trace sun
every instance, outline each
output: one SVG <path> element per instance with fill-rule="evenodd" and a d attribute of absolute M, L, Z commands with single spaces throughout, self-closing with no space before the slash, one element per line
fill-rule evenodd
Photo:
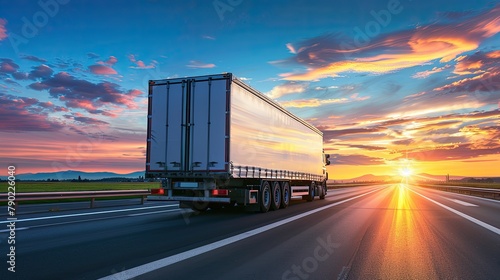
<path fill-rule="evenodd" d="M 409 178 L 413 173 L 413 170 L 409 167 L 404 167 L 399 170 L 400 175 L 405 178 Z"/>

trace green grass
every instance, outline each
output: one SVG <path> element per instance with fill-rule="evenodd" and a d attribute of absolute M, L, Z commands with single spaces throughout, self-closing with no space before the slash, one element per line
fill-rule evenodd
<path fill-rule="evenodd" d="M 160 182 L 31 182 L 17 181 L 15 186 L 16 188 L 16 193 L 27 192 L 45 192 L 76 191 L 88 191 L 111 190 L 139 190 L 155 188 L 160 188 Z M 7 182 L 0 182 L 0 192 L 7 192 L 8 184 Z"/>
<path fill-rule="evenodd" d="M 17 181 L 15 186 L 16 188 L 16 193 L 37 192 L 50 192 L 73 191 L 92 191 L 115 190 L 144 190 L 161 187 L 159 182 L 31 182 Z M 90 199 L 84 198 L 77 198 L 73 199 L 44 200 L 30 201 L 26 201 L 18 202 L 21 204 L 37 204 L 59 202 L 67 202 L 90 201 Z M 130 198 L 137 198 L 137 196 L 127 196 L 118 198 L 116 197 L 98 198 L 95 200 L 110 200 Z M 0 182 L 0 193 L 6 193 L 8 186 L 7 182 Z M 0 206 L 7 205 L 7 202 L 0 202 Z"/>

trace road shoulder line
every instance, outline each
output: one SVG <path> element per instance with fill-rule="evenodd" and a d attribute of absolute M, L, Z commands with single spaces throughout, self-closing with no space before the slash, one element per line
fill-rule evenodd
<path fill-rule="evenodd" d="M 484 228 L 489 230 L 498 235 L 500 235 L 500 229 L 497 228 L 493 226 L 475 218 L 461 212 L 445 205 L 430 198 L 417 192 L 414 190 L 410 189 L 411 191 L 420 196 L 428 200 L 445 209 L 466 219 Z"/>

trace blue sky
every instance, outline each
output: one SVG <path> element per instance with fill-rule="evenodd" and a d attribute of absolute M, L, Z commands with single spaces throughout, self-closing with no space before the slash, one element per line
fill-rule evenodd
<path fill-rule="evenodd" d="M 500 6 L 490 1 L 303 1 L 261 1 L 239 0 L 191 1 L 78 1 L 74 0 L 2 1 L 0 13 L 0 130 L 2 165 L 16 164 L 26 172 L 69 170 L 130 172 L 143 169 L 147 107 L 146 88 L 147 80 L 228 72 L 232 72 L 258 90 L 275 99 L 288 109 L 319 127 L 325 134 L 325 149 L 333 155 L 333 178 L 349 178 L 367 173 L 386 174 L 397 169 L 407 153 L 417 171 L 440 174 L 452 173 L 474 176 L 498 176 L 493 166 L 499 164 L 500 38 Z"/>

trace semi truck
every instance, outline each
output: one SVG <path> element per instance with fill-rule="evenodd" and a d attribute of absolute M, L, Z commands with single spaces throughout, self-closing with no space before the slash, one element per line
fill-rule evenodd
<path fill-rule="evenodd" d="M 326 166 L 330 163 L 323 149 L 323 139 L 322 132 L 309 123 L 288 111 L 270 98 L 251 87 L 230 73 L 157 80 L 149 80 L 147 127 L 146 177 L 159 179 L 162 183 L 160 188 L 152 190 L 153 199 L 179 201 L 181 207 L 201 211 L 239 205 L 255 211 L 267 212 L 289 206 L 292 196 L 311 201 L 318 197 L 323 200 L 327 192 L 326 182 L 328 178 Z"/>

